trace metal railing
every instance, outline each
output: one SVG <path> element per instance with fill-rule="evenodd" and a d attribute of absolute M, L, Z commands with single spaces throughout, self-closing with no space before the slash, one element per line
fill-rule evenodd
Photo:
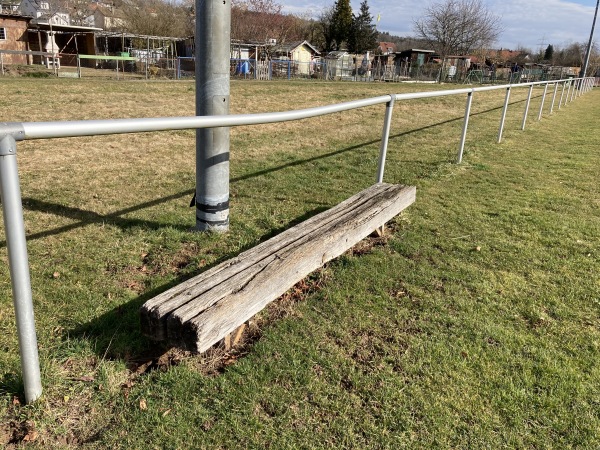
<path fill-rule="evenodd" d="M 28 140 L 176 130 L 253 125 L 299 120 L 381 104 L 386 105 L 376 178 L 377 183 L 383 181 L 385 164 L 394 104 L 399 101 L 466 94 L 467 100 L 457 159 L 459 164 L 462 160 L 473 97 L 476 92 L 506 90 L 497 141 L 501 142 L 511 93 L 514 88 L 529 87 L 521 129 L 525 129 L 533 91 L 536 85 L 543 86 L 544 90 L 537 119 L 541 120 L 545 102 L 550 86 L 554 86 L 550 113 L 553 112 L 559 89 L 562 85 L 558 108 L 591 90 L 595 80 L 591 78 L 584 78 L 449 90 L 401 94 L 394 94 L 307 109 L 270 113 L 211 116 L 76 121 L 12 123 L 0 123 L 0 188 L 13 296 L 26 401 L 31 402 L 38 398 L 42 391 L 26 241 L 21 194 L 16 155 L 18 141 Z"/>

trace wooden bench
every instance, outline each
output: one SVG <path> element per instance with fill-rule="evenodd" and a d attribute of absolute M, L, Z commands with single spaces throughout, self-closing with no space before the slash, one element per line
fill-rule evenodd
<path fill-rule="evenodd" d="M 338 256 L 383 225 L 415 201 L 416 188 L 412 186 L 393 185 L 380 183 L 369 187 L 334 207 L 307 220 L 215 267 L 170 289 L 147 301 L 141 308 L 141 326 L 143 334 L 155 340 L 167 340 L 172 344 L 191 351 L 202 352 L 228 336 L 271 302 L 283 294 L 295 284 L 328 261 Z"/>

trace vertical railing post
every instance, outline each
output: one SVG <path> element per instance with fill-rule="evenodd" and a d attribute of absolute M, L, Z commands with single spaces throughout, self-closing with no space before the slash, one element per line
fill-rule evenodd
<path fill-rule="evenodd" d="M 395 96 L 392 95 L 389 102 L 387 102 L 386 107 L 383 130 L 382 135 L 382 140 L 380 146 L 380 152 L 378 164 L 377 175 L 376 183 L 382 183 L 384 174 L 386 158 L 387 154 L 387 150 L 389 139 L 393 109 L 395 100 Z"/>
<path fill-rule="evenodd" d="M 565 100 L 565 106 L 568 104 L 571 97 L 571 92 L 572 84 L 573 84 L 572 80 L 569 80 L 568 84 L 568 88 L 567 93 Z"/>
<path fill-rule="evenodd" d="M 531 99 L 533 91 L 534 85 L 530 85 L 528 96 L 526 102 L 524 114 L 522 122 L 521 130 L 525 130 L 527 118 L 530 106 Z"/>
<path fill-rule="evenodd" d="M 559 102 L 558 109 L 561 109 L 564 95 L 565 94 L 566 86 L 567 82 L 565 80 L 562 85 L 562 87 L 561 94 Z"/>
<path fill-rule="evenodd" d="M 558 82 L 557 82 L 553 85 L 555 85 L 550 110 L 550 114 L 554 113 L 553 112 L 554 107 L 556 98 L 557 97 L 558 87 Z"/>
<path fill-rule="evenodd" d="M 574 100 L 577 88 L 577 80 L 573 80 L 573 86 L 571 91 L 570 102 L 573 102 Z"/>
<path fill-rule="evenodd" d="M 37 342 L 33 309 L 32 295 L 26 241 L 16 153 L 16 141 L 12 134 L 0 135 L 0 196 L 2 205 L 12 289 L 20 354 L 25 397 L 27 403 L 34 401 L 41 395 L 42 391 Z"/>
<path fill-rule="evenodd" d="M 196 0 L 196 116 L 228 115 L 230 100 L 230 44 L 231 0 Z M 229 227 L 229 161 L 230 131 L 228 127 L 196 129 L 196 229 L 200 231 L 226 232 Z"/>
<path fill-rule="evenodd" d="M 502 141 L 502 137 L 505 123 L 506 116 L 509 103 L 510 97 L 511 88 L 509 86 L 506 90 L 506 93 L 504 105 L 502 113 L 497 142 L 499 143 Z"/>
<path fill-rule="evenodd" d="M 545 103 L 545 99 L 547 94 L 548 87 L 548 83 L 546 83 L 544 88 L 543 95 L 541 101 L 540 107 L 538 115 L 538 120 L 539 122 L 542 118 L 543 112 L 543 108 Z"/>
<path fill-rule="evenodd" d="M 460 164 L 462 161 L 468 126 L 473 96 L 473 92 L 468 92 L 467 96 L 463 126 L 461 136 L 457 158 L 457 164 Z"/>

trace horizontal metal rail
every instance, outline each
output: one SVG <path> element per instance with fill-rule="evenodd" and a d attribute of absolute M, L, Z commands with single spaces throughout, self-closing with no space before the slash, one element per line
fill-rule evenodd
<path fill-rule="evenodd" d="M 230 127 L 274 123 L 306 119 L 365 107 L 388 103 L 392 100 L 396 101 L 440 97 L 536 85 L 543 85 L 570 81 L 569 79 L 547 82 L 538 82 L 436 91 L 405 94 L 393 94 L 330 105 L 282 112 L 231 115 L 223 116 L 194 116 L 136 119 L 117 119 L 73 121 L 37 122 L 26 122 L 21 124 L 24 130 L 23 140 L 58 138 L 149 132 L 221 127 Z"/>
<path fill-rule="evenodd" d="M 564 105 L 593 88 L 594 78 L 580 78 L 537 82 L 402 94 L 394 94 L 324 106 L 283 112 L 232 115 L 103 120 L 7 123 L 0 123 L 0 189 L 17 326 L 26 402 L 31 402 L 37 399 L 42 392 L 32 298 L 20 188 L 16 156 L 18 141 L 27 140 L 176 130 L 254 125 L 306 119 L 386 103 L 386 107 L 376 180 L 382 183 L 394 104 L 399 101 L 467 94 L 467 100 L 457 162 L 461 163 L 467 131 L 473 93 L 505 89 L 506 93 L 498 138 L 500 143 L 509 101 L 511 89 L 521 87 L 530 87 L 522 125 L 524 130 L 534 85 L 544 85 L 544 91 L 538 121 L 542 116 L 545 97 L 550 83 L 555 85 L 551 114 L 559 83 L 563 85 L 558 108 L 562 105 L 565 87 L 569 86 Z"/>

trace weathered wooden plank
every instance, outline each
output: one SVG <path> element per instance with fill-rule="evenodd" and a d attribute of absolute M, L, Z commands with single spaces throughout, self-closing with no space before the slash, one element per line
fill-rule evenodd
<path fill-rule="evenodd" d="M 367 190 L 370 194 L 361 196 L 363 201 L 351 203 L 351 208 L 336 209 L 334 220 L 323 221 L 320 226 L 308 233 L 294 233 L 295 239 L 286 245 L 269 248 L 270 241 L 266 242 L 262 253 L 244 272 L 243 276 L 234 275 L 215 289 L 207 291 L 170 313 L 167 319 L 167 334 L 170 341 L 189 350 L 201 352 L 206 350 L 249 319 L 307 275 L 328 261 L 340 255 L 414 202 L 416 189 L 412 187 L 380 184 Z M 305 226 L 301 224 L 295 227 L 301 232 Z"/>
<path fill-rule="evenodd" d="M 222 263 L 199 275 L 164 292 L 146 302 L 140 310 L 142 332 L 153 339 L 164 341 L 167 337 L 166 325 L 167 319 L 172 312 L 183 307 L 212 290 L 212 296 L 207 298 L 209 303 L 202 306 L 196 303 L 191 308 L 193 315 L 211 305 L 211 297 L 215 301 L 234 290 L 240 289 L 266 264 L 276 255 L 278 251 L 296 242 L 302 237 L 321 229 L 337 219 L 360 206 L 383 190 L 388 189 L 388 185 L 381 184 L 371 186 L 341 203 L 329 210 L 319 214 L 242 253 L 236 257 Z M 179 312 L 184 315 L 185 310 Z"/>

